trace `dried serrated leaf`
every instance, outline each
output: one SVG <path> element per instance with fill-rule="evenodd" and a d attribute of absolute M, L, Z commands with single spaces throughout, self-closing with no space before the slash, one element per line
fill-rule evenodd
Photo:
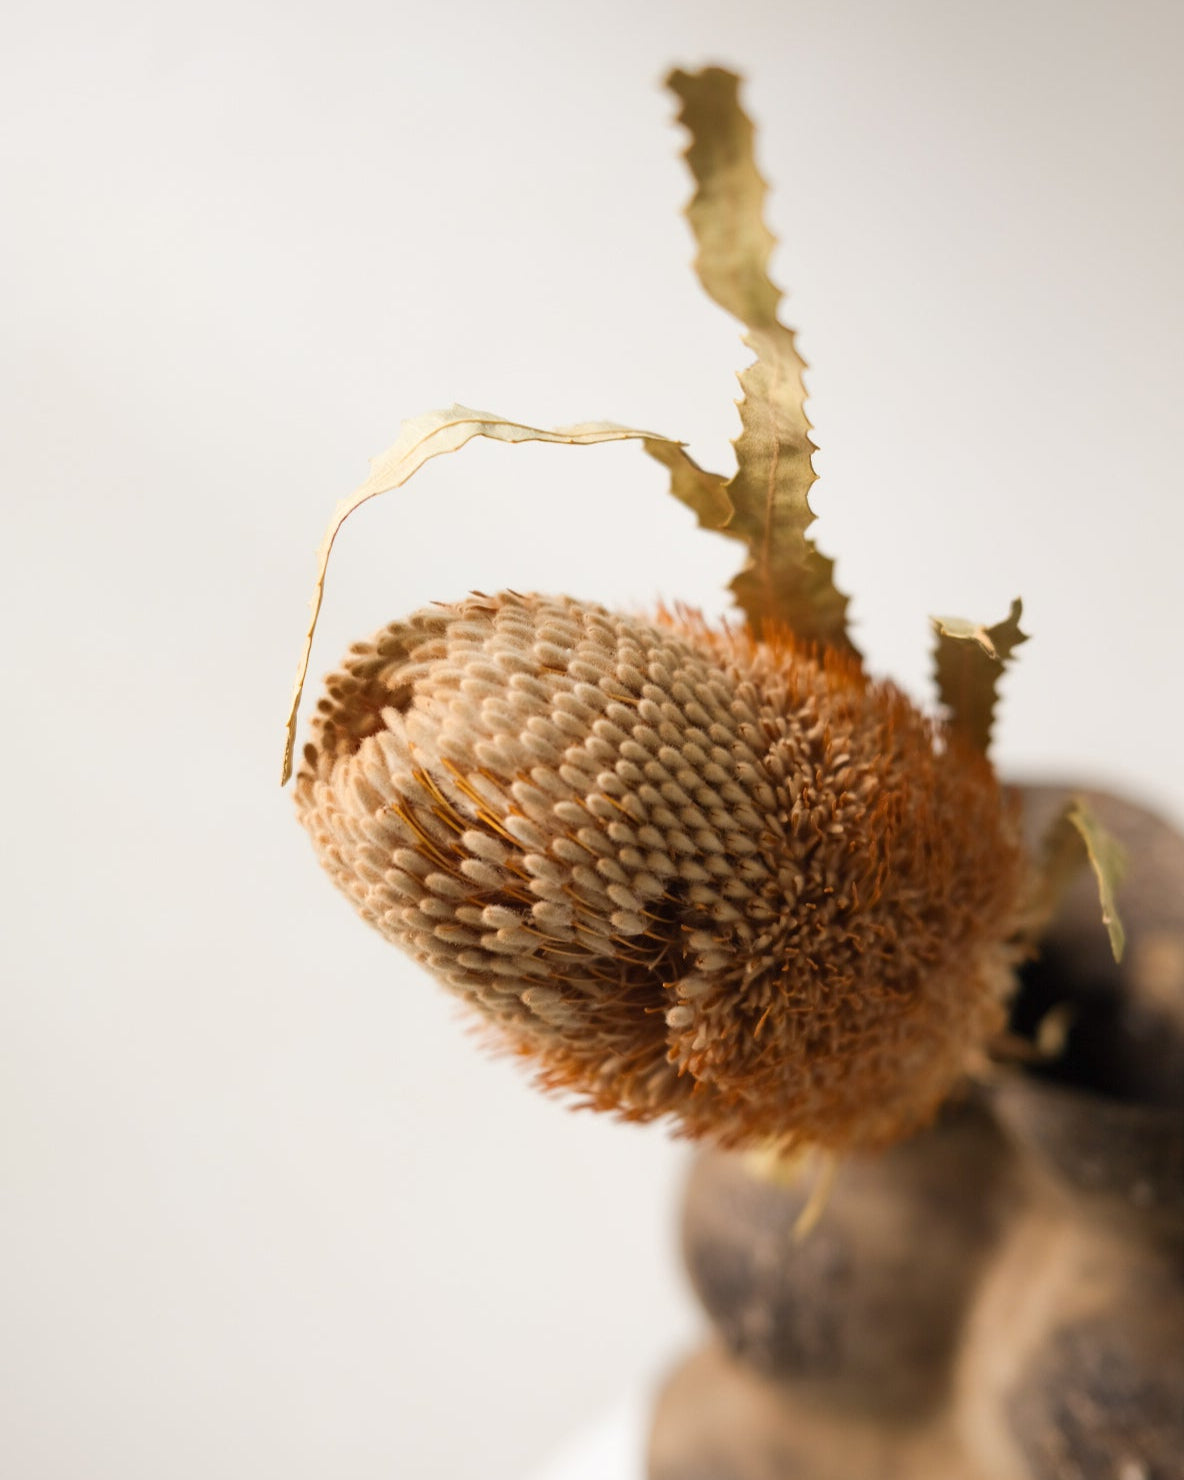
<path fill-rule="evenodd" d="M 1013 601 L 1007 619 L 989 628 L 959 618 L 931 618 L 937 638 L 935 648 L 935 674 L 940 699 L 954 725 L 985 753 L 989 746 L 996 702 L 998 680 L 1014 649 L 1029 639 L 1018 627 L 1023 604 L 1018 598 Z"/>
<path fill-rule="evenodd" d="M 1039 931 L 1053 918 L 1060 900 L 1075 877 L 1087 864 L 1092 868 L 1097 883 L 1103 923 L 1107 929 L 1114 958 L 1120 961 L 1125 945 L 1125 933 L 1117 907 L 1116 893 L 1126 869 L 1126 853 L 1122 846 L 1103 825 L 1085 799 L 1078 797 L 1071 800 L 1045 830 L 1040 849 L 1038 880 L 1032 906 L 1033 929 Z"/>
<path fill-rule="evenodd" d="M 670 470 L 671 477 L 670 492 L 680 501 L 692 509 L 702 527 L 715 531 L 730 532 L 727 528 L 735 512 L 727 490 L 728 480 L 722 476 L 704 470 L 686 452 L 683 446 L 674 442 L 646 440 L 645 451 Z"/>
<path fill-rule="evenodd" d="M 675 70 L 666 81 L 681 103 L 680 119 L 692 137 L 685 155 L 698 188 L 686 212 L 698 245 L 695 268 L 707 293 L 748 328 L 744 341 L 758 358 L 740 377 L 742 432 L 735 442 L 738 470 L 725 489 L 735 512 L 723 532 L 747 544 L 749 560 L 731 587 L 756 634 L 783 624 L 805 639 L 855 654 L 846 623 L 847 598 L 833 585 L 833 562 L 820 555 L 806 533 L 815 517 L 807 496 L 816 476 L 811 461 L 814 448 L 805 411 L 804 368 L 793 333 L 777 318 L 781 295 L 766 271 L 774 240 L 763 220 L 766 186 L 755 165 L 752 125 L 739 104 L 739 78 L 714 66 L 694 74 Z"/>
<path fill-rule="evenodd" d="M 675 445 L 656 434 L 605 422 L 586 423 L 552 430 L 539 429 L 458 405 L 403 422 L 395 443 L 371 462 L 370 475 L 335 510 L 318 552 L 316 577 L 311 602 L 311 612 L 288 713 L 281 785 L 291 777 L 299 705 L 308 668 L 313 639 L 323 599 L 326 570 L 335 539 L 347 517 L 368 500 L 402 485 L 431 458 L 457 450 L 478 435 L 508 444 L 531 441 L 571 445 L 585 445 L 640 438 L 649 446 Z"/>

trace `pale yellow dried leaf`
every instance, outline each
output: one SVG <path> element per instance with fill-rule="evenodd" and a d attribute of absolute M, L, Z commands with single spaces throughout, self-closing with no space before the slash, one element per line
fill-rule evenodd
<path fill-rule="evenodd" d="M 1113 835 L 1109 833 L 1086 802 L 1079 798 L 1067 809 L 1066 820 L 1079 834 L 1097 883 L 1103 923 L 1107 930 L 1114 959 L 1120 962 L 1125 946 L 1125 932 L 1117 906 L 1117 890 L 1126 869 L 1127 860 L 1125 850 Z"/>
<path fill-rule="evenodd" d="M 990 627 L 951 617 L 931 618 L 936 635 L 935 656 L 935 675 L 940 699 L 953 725 L 985 753 L 989 746 L 996 702 L 998 681 L 1014 649 L 1028 639 L 1019 626 L 1023 603 L 1018 598 L 1013 601 L 1007 619 Z"/>
<path fill-rule="evenodd" d="M 670 493 L 695 512 L 702 527 L 719 532 L 731 533 L 728 526 L 734 515 L 734 509 L 727 490 L 728 480 L 721 475 L 705 471 L 689 456 L 682 445 L 670 441 L 647 441 L 644 445 L 647 452 L 668 469 L 671 475 Z"/>
<path fill-rule="evenodd" d="M 781 295 L 767 274 L 774 239 L 764 222 L 765 184 L 754 162 L 754 128 L 738 103 L 739 78 L 715 66 L 694 74 L 676 71 L 666 81 L 681 103 L 680 119 L 692 137 L 685 155 L 698 188 L 686 212 L 698 246 L 695 268 L 708 294 L 747 327 L 745 342 L 758 358 L 740 377 L 742 432 L 735 442 L 738 469 L 725 488 L 734 512 L 724 532 L 748 545 L 749 560 L 731 587 L 756 634 L 785 625 L 802 638 L 854 653 L 846 622 L 847 598 L 834 586 L 832 562 L 819 554 L 806 532 L 815 518 L 807 497 L 815 476 L 811 461 L 814 448 L 805 411 L 804 366 L 791 331 L 777 318 Z"/>
<path fill-rule="evenodd" d="M 298 712 L 309 663 L 313 639 L 323 599 L 328 562 L 336 537 L 346 519 L 366 501 L 405 484 L 430 458 L 456 451 L 476 436 L 509 443 L 540 442 L 570 445 L 586 445 L 630 439 L 643 439 L 648 446 L 661 446 L 668 441 L 657 434 L 606 422 L 592 422 L 545 431 L 488 413 L 456 405 L 403 422 L 394 444 L 372 460 L 368 478 L 335 509 L 317 555 L 317 571 L 311 602 L 311 614 L 304 640 L 288 714 L 281 784 L 286 784 L 292 772 Z"/>
<path fill-rule="evenodd" d="M 1033 933 L 1039 932 L 1054 918 L 1062 897 L 1080 870 L 1088 864 L 1094 873 L 1098 889 L 1102 921 L 1106 927 L 1115 961 L 1120 960 L 1125 946 L 1125 933 L 1117 906 L 1117 891 L 1125 872 L 1127 860 L 1124 848 L 1103 825 L 1085 799 L 1077 796 L 1070 801 L 1046 828 L 1041 844 L 1038 862 L 1038 877 L 1031 908 Z"/>

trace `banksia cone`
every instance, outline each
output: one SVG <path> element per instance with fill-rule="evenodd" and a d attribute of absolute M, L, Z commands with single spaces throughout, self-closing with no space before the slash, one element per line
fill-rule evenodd
<path fill-rule="evenodd" d="M 529 1058 L 542 1085 L 637 1121 L 670 1115 L 685 1133 L 730 1145 L 878 1147 L 922 1124 L 1002 1025 L 1014 966 L 1061 877 L 1086 849 L 1099 874 L 1116 951 L 1122 932 L 1112 907 L 1113 850 L 1082 808 L 1070 809 L 1039 874 L 1021 852 L 1014 813 L 986 759 L 999 673 L 1022 640 L 1019 603 L 993 628 L 951 619 L 937 622 L 937 681 L 946 719 L 927 719 L 890 685 L 869 680 L 846 627 L 846 600 L 809 537 L 812 444 L 799 355 L 765 268 L 773 242 L 762 219 L 764 193 L 734 75 L 713 68 L 669 78 L 693 141 L 686 155 L 698 188 L 688 209 L 703 286 L 745 325 L 755 360 L 743 374 L 736 472 L 730 479 L 698 467 L 677 441 L 603 422 L 546 431 L 457 406 L 409 422 L 329 525 L 289 719 L 284 779 L 291 773 L 297 713 L 332 543 L 349 513 L 475 437 L 582 445 L 635 437 L 669 471 L 671 492 L 707 527 L 743 542 L 749 558 L 732 585 L 745 625 L 716 632 L 686 613 L 641 620 L 563 597 L 500 595 L 422 611 L 353 649 L 318 706 L 297 785 L 297 808 L 329 873 L 367 919 L 482 1013 L 496 1042 Z"/>
<path fill-rule="evenodd" d="M 785 635 L 764 644 L 684 617 L 648 622 L 567 599 L 505 594 L 422 611 L 353 649 L 318 708 L 296 789 L 299 812 L 329 873 L 366 919 L 486 1015 L 500 1042 L 534 1060 L 541 1083 L 636 1120 L 671 1114 L 686 1132 L 734 1144 L 801 1139 L 833 1148 L 885 1143 L 928 1117 L 980 1045 L 1001 1023 L 1021 865 L 1013 818 L 984 759 L 928 722 L 891 686 L 868 683 L 855 660 L 829 652 L 820 658 Z"/>

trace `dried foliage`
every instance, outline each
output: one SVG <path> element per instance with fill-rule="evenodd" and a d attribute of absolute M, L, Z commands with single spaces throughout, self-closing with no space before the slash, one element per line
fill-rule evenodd
<path fill-rule="evenodd" d="M 1012 602 L 1008 617 L 990 628 L 958 618 L 932 618 L 937 640 L 935 650 L 935 674 L 939 697 L 949 716 L 952 725 L 985 755 L 989 747 L 997 697 L 997 684 L 1014 649 L 1029 639 L 1018 627 L 1023 604 L 1018 598 Z"/>
<path fill-rule="evenodd" d="M 937 684 L 948 722 L 927 719 L 890 685 L 870 681 L 846 630 L 846 601 L 809 537 L 812 440 L 804 406 L 803 365 L 766 268 L 773 242 L 763 219 L 765 189 L 732 73 L 673 73 L 696 191 L 688 209 L 703 287 L 743 324 L 755 361 L 743 374 L 736 472 L 730 479 L 698 467 L 678 441 L 604 422 L 546 431 L 457 406 L 410 422 L 332 519 L 320 552 L 311 614 L 289 716 L 283 778 L 291 773 L 296 719 L 332 545 L 345 519 L 366 500 L 404 483 L 429 459 L 479 437 L 576 445 L 635 438 L 670 471 L 670 489 L 707 527 L 744 542 L 749 559 L 733 584 L 745 626 L 715 632 L 693 615 L 623 616 L 561 596 L 499 594 L 419 612 L 352 649 L 318 704 L 296 785 L 297 808 L 326 869 L 366 920 L 421 961 L 479 1013 L 496 1043 L 529 1059 L 542 1086 L 636 1121 L 670 1115 L 684 1133 L 732 1145 L 842 1149 L 883 1145 L 923 1123 L 1000 1027 L 1025 933 L 1047 910 L 1070 863 L 1087 857 L 1096 870 L 1116 951 L 1122 938 L 1114 909 L 1115 851 L 1083 810 L 1068 815 L 1037 869 L 1022 855 L 1013 808 L 986 761 L 1000 672 L 1023 636 L 1018 600 L 1005 622 L 986 628 L 951 619 L 937 621 Z"/>
<path fill-rule="evenodd" d="M 742 433 L 735 443 L 737 471 L 730 480 L 701 472 L 683 453 L 663 451 L 659 456 L 673 469 L 672 492 L 695 508 L 703 524 L 746 543 L 750 558 L 731 586 L 757 637 L 784 626 L 804 640 L 855 653 L 846 626 L 847 599 L 833 584 L 833 563 L 821 555 L 806 534 L 815 517 L 807 498 L 815 477 L 811 461 L 814 446 L 805 410 L 804 363 L 796 348 L 794 333 L 778 320 L 781 293 L 770 280 L 766 265 L 775 242 L 763 219 L 766 186 L 755 165 L 753 126 L 739 105 L 739 78 L 714 66 L 696 74 L 674 71 L 667 82 L 682 104 L 680 119 L 692 137 L 685 155 L 697 188 L 686 213 L 699 248 L 694 265 L 704 287 L 716 302 L 746 326 L 745 342 L 758 358 L 740 377 Z M 730 511 L 726 520 L 718 517 L 725 500 Z"/>
<path fill-rule="evenodd" d="M 1082 798 L 1075 798 L 1053 822 L 1044 836 L 1039 863 L 1039 924 L 1053 915 L 1065 890 L 1082 868 L 1088 865 L 1094 873 L 1098 889 L 1102 923 L 1107 930 L 1114 960 L 1121 961 L 1125 946 L 1125 931 L 1118 911 L 1116 895 L 1126 869 L 1126 856 L 1120 844 L 1104 827 L 1092 809 Z"/>
<path fill-rule="evenodd" d="M 430 458 L 456 451 L 477 436 L 508 443 L 542 442 L 577 446 L 639 438 L 652 447 L 662 447 L 667 441 L 657 435 L 607 422 L 591 422 L 547 431 L 459 405 L 405 421 L 394 444 L 372 460 L 368 478 L 337 506 L 317 555 L 317 572 L 311 604 L 311 611 L 288 712 L 281 784 L 286 784 L 291 775 L 298 713 L 322 601 L 328 562 L 337 536 L 346 519 L 366 501 L 405 484 Z"/>

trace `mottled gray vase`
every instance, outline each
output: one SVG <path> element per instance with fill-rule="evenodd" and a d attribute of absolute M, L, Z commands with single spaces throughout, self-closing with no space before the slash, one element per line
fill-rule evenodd
<path fill-rule="evenodd" d="M 1012 1026 L 1027 1037 L 1053 1007 L 1067 1024 L 1065 1053 L 1045 1067 L 1008 1069 L 951 1107 L 935 1127 L 886 1153 L 844 1163 L 820 1222 L 802 1238 L 794 1234 L 810 1185 L 776 1185 L 753 1175 L 739 1156 L 706 1152 L 694 1164 L 686 1197 L 682 1238 L 689 1277 L 714 1326 L 714 1340 L 675 1371 L 659 1397 L 651 1436 L 649 1480 L 1184 1480 L 1184 839 L 1155 816 L 1114 798 L 1091 793 L 1091 803 L 1129 851 L 1130 867 L 1119 897 L 1129 942 L 1121 968 L 1113 962 L 1089 877 L 1075 884 L 1031 967 L 1027 967 Z M 1026 822 L 1035 838 L 1068 794 L 1058 788 L 1027 788 Z"/>

